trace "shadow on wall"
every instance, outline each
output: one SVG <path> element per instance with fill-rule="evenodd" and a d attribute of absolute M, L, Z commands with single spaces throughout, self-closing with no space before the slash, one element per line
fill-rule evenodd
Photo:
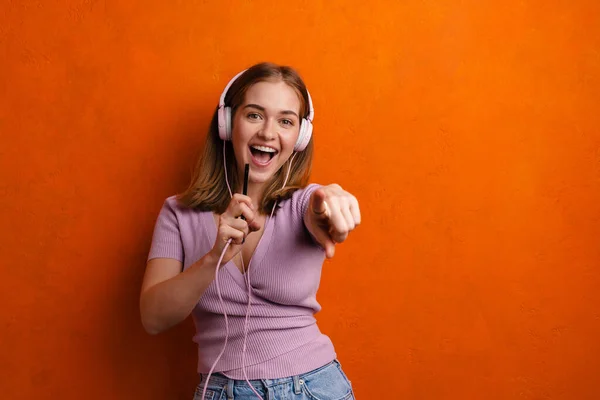
<path fill-rule="evenodd" d="M 200 115 L 197 104 L 179 115 L 174 125 L 167 127 L 161 141 L 153 145 L 149 160 L 158 160 L 150 166 L 148 173 L 156 177 L 156 184 L 142 189 L 140 195 L 145 199 L 142 212 L 133 213 L 135 219 L 123 223 L 130 226 L 128 230 L 134 233 L 123 246 L 128 246 L 119 253 L 119 278 L 113 280 L 106 298 L 107 303 L 100 309 L 108 311 L 106 315 L 98 316 L 98 322 L 105 325 L 105 343 L 100 345 L 104 352 L 105 361 L 98 365 L 110 366 L 111 371 L 103 371 L 102 376 L 112 376 L 111 393 L 129 393 L 132 387 L 144 388 L 137 398 L 154 399 L 191 399 L 198 381 L 196 370 L 197 350 L 192 340 L 194 329 L 191 317 L 179 325 L 158 335 L 148 335 L 141 325 L 139 310 L 139 294 L 156 219 L 165 198 L 180 192 L 187 187 L 192 170 L 203 148 L 211 115 L 205 112 Z M 108 254 L 116 249 L 103 249 L 101 253 Z M 129 203 L 137 203 L 132 198 Z M 129 204 L 131 208 L 139 204 Z"/>

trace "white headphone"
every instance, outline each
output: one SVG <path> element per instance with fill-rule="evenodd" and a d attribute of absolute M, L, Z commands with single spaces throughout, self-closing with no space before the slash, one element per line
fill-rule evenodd
<path fill-rule="evenodd" d="M 235 80 L 245 72 L 247 71 L 245 70 L 236 75 L 227 85 L 222 93 L 219 101 L 218 116 L 218 129 L 220 138 L 225 141 L 230 141 L 232 137 L 232 122 L 231 124 L 232 112 L 231 107 L 225 106 L 224 101 L 228 90 Z M 309 115 L 301 121 L 298 139 L 293 150 L 299 152 L 304 150 L 308 144 L 311 138 L 313 127 L 312 122 L 314 118 L 314 111 L 311 97 L 307 89 L 309 111 Z"/>

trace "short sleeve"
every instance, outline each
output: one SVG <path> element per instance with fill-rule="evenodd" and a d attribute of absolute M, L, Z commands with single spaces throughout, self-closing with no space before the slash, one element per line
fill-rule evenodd
<path fill-rule="evenodd" d="M 314 184 L 310 184 L 303 189 L 296 191 L 293 196 L 293 209 L 294 217 L 302 221 L 306 212 L 308 208 L 311 196 L 313 192 L 321 187 L 321 185 L 312 183 Z"/>
<path fill-rule="evenodd" d="M 292 219 L 294 220 L 303 227 L 307 235 L 311 238 L 314 243 L 318 247 L 323 250 L 322 246 L 318 242 L 316 239 L 304 224 L 304 217 L 310 204 L 310 199 L 313 193 L 318 189 L 322 187 L 322 185 L 313 183 L 308 185 L 304 188 L 295 192 L 292 197 Z"/>
<path fill-rule="evenodd" d="M 183 262 L 183 246 L 180 233 L 179 224 L 176 211 L 176 201 L 174 197 L 169 197 L 164 203 L 160 211 L 155 226 L 151 246 L 148 257 L 148 260 L 155 258 L 171 258 Z"/>

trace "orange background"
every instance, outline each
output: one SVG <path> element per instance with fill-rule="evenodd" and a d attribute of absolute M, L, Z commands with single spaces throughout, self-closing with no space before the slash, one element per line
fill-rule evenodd
<path fill-rule="evenodd" d="M 0 232 L 2 276 L 0 283 L 0 399 L 191 399 L 196 380 L 192 325 L 188 322 L 158 337 L 145 334 L 139 321 L 138 295 L 154 222 L 164 198 L 185 188 L 222 88 L 233 74 L 256 62 L 267 60 L 295 66 L 305 78 L 316 104 L 314 182 L 340 184 L 360 199 L 364 222 L 326 265 L 319 297 L 324 309 L 318 316 L 321 329 L 332 338 L 359 399 L 599 399 L 600 346 L 600 4 L 596 1 L 292 1 L 205 1 L 85 1 L 3 2 L 0 18 Z"/>

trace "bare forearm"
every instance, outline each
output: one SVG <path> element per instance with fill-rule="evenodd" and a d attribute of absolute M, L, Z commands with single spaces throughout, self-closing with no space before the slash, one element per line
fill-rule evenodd
<path fill-rule="evenodd" d="M 205 291 L 214 279 L 216 266 L 218 259 L 209 253 L 181 273 L 169 279 L 155 285 L 146 290 L 141 296 L 140 303 L 142 322 L 147 332 L 156 334 L 168 329 L 187 318 Z"/>

